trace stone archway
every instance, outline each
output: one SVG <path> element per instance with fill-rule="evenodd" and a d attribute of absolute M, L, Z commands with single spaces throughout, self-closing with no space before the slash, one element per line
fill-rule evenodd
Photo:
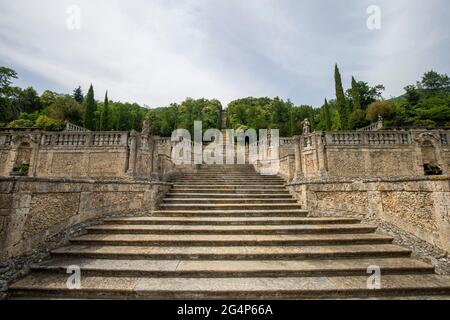
<path fill-rule="evenodd" d="M 21 142 L 17 149 L 16 158 L 14 162 L 13 172 L 17 172 L 28 173 L 28 168 L 30 167 L 32 152 L 32 147 L 30 143 L 28 142 Z"/>
<path fill-rule="evenodd" d="M 430 133 L 422 133 L 416 140 L 420 153 L 421 165 L 423 166 L 425 175 L 442 175 L 445 169 L 443 160 L 441 156 L 441 150 L 439 140 L 439 138 L 434 135 Z"/>

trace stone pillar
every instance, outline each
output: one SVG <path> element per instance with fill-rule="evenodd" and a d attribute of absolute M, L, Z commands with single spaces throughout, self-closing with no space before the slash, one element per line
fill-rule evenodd
<path fill-rule="evenodd" d="M 297 180 L 303 178 L 304 174 L 303 175 L 302 160 L 302 141 L 301 136 L 295 136 L 294 139 L 295 162 L 295 167 L 294 180 Z"/>
<path fill-rule="evenodd" d="M 149 171 L 152 175 L 154 172 L 155 152 L 155 148 L 156 142 L 153 136 L 151 136 L 149 140 L 149 154 L 150 160 L 149 167 Z"/>
<path fill-rule="evenodd" d="M 126 171 L 127 175 L 132 176 L 132 177 L 136 174 L 136 170 L 137 150 L 137 135 L 135 131 L 130 132 L 129 141 L 129 147 L 128 166 L 128 170 Z"/>
<path fill-rule="evenodd" d="M 29 171 L 30 169 L 29 175 L 35 177 L 37 174 L 37 170 L 39 159 L 39 149 L 41 140 L 41 136 L 40 134 L 33 137 L 32 136 L 31 143 L 32 151 L 30 161 L 30 166 Z"/>
<path fill-rule="evenodd" d="M 315 136 L 315 140 L 317 156 L 318 164 L 319 176 L 324 177 L 328 175 L 328 170 L 326 152 L 325 146 L 322 139 L 323 134 L 322 132 L 318 132 Z"/>

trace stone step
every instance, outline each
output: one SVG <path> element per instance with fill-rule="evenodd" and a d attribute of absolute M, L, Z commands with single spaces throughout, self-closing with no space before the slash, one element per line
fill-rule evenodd
<path fill-rule="evenodd" d="M 229 260 L 203 260 L 199 261 L 189 260 L 141 260 L 109 259 L 86 259 L 80 260 L 76 258 L 54 258 L 31 268 L 33 272 L 58 273 L 66 273 L 69 267 L 75 265 L 79 266 L 83 276 L 157 277 L 189 277 L 193 278 L 224 277 L 297 277 L 326 276 L 362 276 L 367 275 L 368 267 L 375 265 L 379 267 L 382 275 L 403 274 L 429 274 L 434 272 L 434 268 L 430 265 L 419 261 L 407 258 L 383 258 L 316 260 L 276 260 L 272 261 L 262 260 L 243 261 Z"/>
<path fill-rule="evenodd" d="M 381 277 L 381 288 L 376 290 L 368 288 L 367 281 L 367 276 L 317 277 L 281 277 L 277 278 L 269 277 L 200 278 L 158 277 L 94 277 L 86 276 L 81 278 L 81 289 L 71 290 L 67 288 L 67 274 L 56 274 L 34 273 L 20 280 L 10 287 L 10 294 L 14 297 L 24 296 L 78 298 L 93 298 L 190 299 L 289 299 L 312 298 L 364 298 L 394 296 L 443 295 L 450 295 L 450 276 L 440 276 L 428 274 L 406 275 L 385 275 Z"/>
<path fill-rule="evenodd" d="M 171 193 L 174 191 L 170 191 L 172 192 L 166 194 L 166 198 L 188 198 L 192 199 L 201 198 L 220 198 L 222 199 L 227 198 L 231 198 L 236 201 L 240 201 L 242 199 L 249 198 L 256 199 L 254 198 L 263 199 L 281 199 L 279 198 L 288 199 L 292 199 L 292 196 L 287 192 L 284 194 L 269 193 L 267 194 L 258 194 L 244 193 L 240 194 L 232 193 Z M 216 192 L 216 190 L 213 191 Z"/>
<path fill-rule="evenodd" d="M 242 211 L 249 210 L 261 209 L 266 210 L 291 209 L 302 209 L 302 206 L 299 204 L 293 203 L 265 204 L 249 204 L 245 203 L 223 204 L 173 204 L 163 203 L 159 205 L 159 209 L 174 210 L 234 210 L 238 209 Z"/>
<path fill-rule="evenodd" d="M 305 217 L 309 214 L 307 210 L 297 209 L 279 209 L 265 210 L 261 209 L 245 210 L 179 210 L 156 210 L 152 212 L 152 215 L 158 217 L 164 216 L 165 217 Z"/>
<path fill-rule="evenodd" d="M 173 177 L 178 179 L 189 178 L 202 178 L 206 179 L 211 178 L 236 178 L 240 179 L 245 178 L 269 178 L 280 179 L 280 177 L 276 175 L 261 175 L 257 173 L 240 173 L 238 174 L 232 173 L 186 173 L 184 174 L 176 174 L 171 177 Z"/>
<path fill-rule="evenodd" d="M 85 259 L 120 259 L 131 260 L 135 259 L 160 260 L 279 260 L 332 259 L 381 258 L 409 258 L 411 254 L 411 250 L 392 244 L 360 244 L 358 245 L 288 246 L 173 246 L 136 246 L 124 245 L 120 246 L 108 245 L 92 245 L 88 246 L 80 245 L 72 245 L 56 249 L 52 251 L 52 257 L 74 258 Z"/>
<path fill-rule="evenodd" d="M 196 217 L 192 218 L 186 217 L 181 218 L 177 217 L 127 217 L 123 218 L 117 217 L 104 219 L 104 224 L 118 224 L 141 225 L 296 225 L 311 225 L 334 224 L 355 224 L 360 223 L 360 220 L 352 218 L 326 218 L 312 217 L 304 218 L 282 217 L 241 217 L 243 218 L 217 217 L 212 218 L 210 217 Z"/>
<path fill-rule="evenodd" d="M 226 189 L 214 187 L 214 190 L 211 190 L 211 188 L 200 188 L 190 187 L 186 188 L 178 187 L 173 187 L 170 191 L 171 194 L 187 193 L 206 194 L 213 192 L 220 194 L 237 194 L 241 195 L 243 194 L 260 195 L 264 195 L 268 194 L 269 195 L 273 194 L 282 195 L 291 195 L 288 191 L 283 188 L 271 189 L 229 189 L 231 188 Z"/>
<path fill-rule="evenodd" d="M 254 166 L 251 164 L 224 164 L 222 165 L 201 165 L 199 169 L 198 168 L 198 172 L 203 172 L 210 171 L 214 172 L 219 171 L 230 171 L 234 172 L 251 171 L 256 172 Z"/>
<path fill-rule="evenodd" d="M 176 180 L 176 185 L 202 185 L 204 186 L 209 185 L 211 188 L 211 185 L 225 186 L 229 185 L 248 186 L 254 186 L 263 183 L 266 185 L 271 186 L 275 185 L 276 186 L 284 186 L 284 181 L 279 181 L 257 180 L 230 180 L 221 179 L 219 180 Z"/>
<path fill-rule="evenodd" d="M 376 227 L 360 224 L 308 225 L 284 225 L 278 226 L 274 225 L 262 226 L 232 226 L 216 226 L 212 225 L 206 226 L 178 225 L 134 225 L 124 224 L 122 225 L 102 225 L 85 228 L 92 234 L 154 234 L 169 235 L 173 234 L 178 235 L 187 234 L 185 235 L 201 234 L 224 235 L 271 235 L 278 234 L 282 235 L 287 234 L 345 234 L 368 233 L 372 233 L 376 231 Z"/>
<path fill-rule="evenodd" d="M 253 169 L 249 170 L 241 170 L 237 171 L 231 170 L 199 170 L 196 172 L 182 172 L 174 174 L 175 176 L 180 175 L 192 175 L 196 174 L 201 175 L 248 175 L 259 175 L 257 176 L 261 175 Z"/>
<path fill-rule="evenodd" d="M 221 198 L 185 198 L 171 197 L 167 197 L 163 199 L 163 203 L 172 204 L 238 204 L 255 204 L 259 205 L 266 204 L 294 204 L 298 202 L 291 198 L 245 198 L 231 198 L 227 199 Z"/>
<path fill-rule="evenodd" d="M 278 181 L 280 182 L 285 181 L 281 178 L 276 176 L 222 176 L 218 175 L 216 176 L 200 176 L 192 177 L 190 176 L 174 177 L 170 180 L 172 181 Z"/>
<path fill-rule="evenodd" d="M 312 234 L 290 235 L 209 235 L 184 234 L 182 235 L 136 234 L 88 234 L 76 237 L 70 240 L 71 244 L 84 245 L 113 245 L 140 246 L 144 245 L 155 246 L 260 246 L 306 246 L 329 245 L 339 245 L 348 244 L 352 245 L 363 244 L 387 244 L 392 243 L 393 237 L 377 234 Z"/>
<path fill-rule="evenodd" d="M 250 185 L 230 184 L 214 186 L 214 190 L 236 190 L 238 191 L 252 189 L 250 190 L 265 191 L 267 190 L 271 192 L 275 190 L 286 192 L 287 191 L 284 185 L 272 185 L 256 184 Z M 188 189 L 197 189 L 195 190 L 205 189 L 211 192 L 211 184 L 199 185 L 187 185 L 174 183 L 172 189 L 172 190 L 181 189 L 185 190 Z"/>

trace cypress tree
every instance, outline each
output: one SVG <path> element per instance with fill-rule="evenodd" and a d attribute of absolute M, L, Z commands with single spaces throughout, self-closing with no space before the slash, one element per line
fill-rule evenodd
<path fill-rule="evenodd" d="M 330 107 L 326 98 L 324 104 L 323 109 L 323 113 L 325 125 L 325 129 L 327 130 L 331 130 L 332 126 L 331 113 Z"/>
<path fill-rule="evenodd" d="M 109 129 L 109 106 L 108 93 L 106 90 L 105 96 L 102 113 L 101 115 L 100 130 L 105 131 Z"/>
<path fill-rule="evenodd" d="M 82 104 L 84 99 L 83 94 L 81 87 L 82 86 L 78 86 L 73 92 L 73 96 L 74 100 L 78 102 L 80 104 Z"/>
<path fill-rule="evenodd" d="M 91 84 L 85 99 L 84 100 L 84 115 L 83 119 L 84 127 L 87 129 L 91 130 L 95 130 L 95 126 L 96 122 L 95 119 L 96 103 L 94 97 L 94 92 L 92 84 Z"/>
<path fill-rule="evenodd" d="M 343 88 L 342 83 L 340 72 L 337 63 L 335 66 L 335 79 L 336 99 L 336 103 L 338 110 L 340 118 L 341 126 L 343 127 L 340 129 L 348 129 L 348 120 L 349 116 L 347 108 L 347 103 L 344 92 Z"/>
<path fill-rule="evenodd" d="M 353 111 L 357 111 L 362 109 L 360 99 L 360 97 L 358 85 L 354 77 L 352 77 L 352 85 L 351 92 L 353 107 Z"/>

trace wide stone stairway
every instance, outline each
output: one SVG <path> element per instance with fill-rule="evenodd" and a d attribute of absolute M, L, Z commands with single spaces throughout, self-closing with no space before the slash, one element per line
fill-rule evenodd
<path fill-rule="evenodd" d="M 433 267 L 423 262 L 412 259 L 410 250 L 392 244 L 392 237 L 376 233 L 376 228 L 352 218 L 309 217 L 287 190 L 282 179 L 274 176 L 261 176 L 249 165 L 236 166 L 204 166 L 196 173 L 182 173 L 172 179 L 174 184 L 157 211 L 146 217 L 107 218 L 102 225 L 88 227 L 87 234 L 71 239 L 69 245 L 52 251 L 49 260 L 32 267 L 30 274 L 12 285 L 8 294 L 13 298 L 29 297 L 84 298 L 195 298 L 204 299 L 223 298 L 227 299 L 240 298 L 249 299 L 282 298 L 296 299 L 313 298 L 450 298 L 450 277 L 435 275 Z M 79 266 L 81 270 L 81 288 L 72 290 L 67 287 L 68 266 Z M 381 270 L 381 289 L 368 289 L 368 266 L 378 266 Z"/>

